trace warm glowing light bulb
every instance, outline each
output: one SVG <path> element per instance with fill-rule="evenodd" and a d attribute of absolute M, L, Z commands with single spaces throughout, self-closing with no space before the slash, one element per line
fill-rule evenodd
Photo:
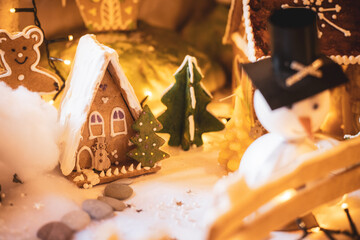
<path fill-rule="evenodd" d="M 10 13 L 15 13 L 16 12 L 15 8 L 11 8 L 10 11 Z"/>
<path fill-rule="evenodd" d="M 278 196 L 279 201 L 282 202 L 288 201 L 290 199 L 296 194 L 296 191 L 294 189 L 290 189 L 283 192 L 283 193 Z"/>
<path fill-rule="evenodd" d="M 50 100 L 52 101 L 49 101 L 49 104 L 53 105 L 54 104 L 54 100 Z"/>
<path fill-rule="evenodd" d="M 320 227 L 313 227 L 315 228 L 311 228 L 310 231 L 314 233 L 318 233 L 320 231 Z"/>
<path fill-rule="evenodd" d="M 68 35 L 68 39 L 69 41 L 73 41 L 73 37 L 74 39 L 73 35 Z"/>
<path fill-rule="evenodd" d="M 344 203 L 340 206 L 344 209 L 347 209 L 348 208 L 348 204 L 346 203 Z"/>
<path fill-rule="evenodd" d="M 148 90 L 145 91 L 145 96 L 151 97 L 152 96 L 152 92 Z"/>
<path fill-rule="evenodd" d="M 64 64 L 66 65 L 70 65 L 71 63 L 71 61 L 69 60 L 64 60 Z"/>

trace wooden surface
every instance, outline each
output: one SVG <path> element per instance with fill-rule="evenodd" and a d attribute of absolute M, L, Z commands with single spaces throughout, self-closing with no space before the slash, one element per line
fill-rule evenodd
<path fill-rule="evenodd" d="M 299 201 L 294 198 L 292 205 L 295 212 L 284 211 L 285 216 L 280 216 L 273 221 L 266 220 L 261 220 L 261 215 L 253 215 L 252 223 L 256 223 L 258 216 L 260 222 L 265 221 L 268 225 L 263 227 L 267 229 L 261 236 L 265 235 L 271 230 L 275 230 L 271 227 L 279 227 L 294 219 L 297 215 L 302 215 L 313 208 L 345 193 L 354 189 L 359 186 L 354 185 L 346 186 L 345 190 L 339 189 L 322 188 L 325 186 L 329 186 L 332 181 L 337 184 L 341 185 L 346 183 L 357 177 L 355 171 L 345 172 L 338 176 L 329 177 L 330 173 L 356 165 L 360 162 L 360 138 L 341 142 L 343 143 L 326 152 L 316 152 L 304 156 L 298 159 L 299 165 L 295 170 L 291 169 L 285 169 L 281 177 L 273 180 L 255 189 L 249 189 L 244 179 L 240 177 L 227 188 L 227 192 L 229 196 L 229 200 L 232 204 L 230 208 L 219 216 L 212 225 L 208 235 L 208 239 L 230 239 L 231 236 L 240 236 L 239 230 L 244 224 L 243 222 L 244 218 L 256 212 L 262 206 L 267 203 L 275 197 L 288 189 L 296 189 L 302 186 L 319 181 L 326 181 L 318 186 L 319 193 L 318 193 L 315 185 L 314 188 L 302 193 L 298 192 Z M 325 198 L 318 201 L 314 201 L 315 194 L 323 194 Z M 241 234 L 250 234 L 251 231 L 249 232 Z M 243 238 L 246 239 L 256 239 L 254 238 Z M 298 207 L 294 207 L 296 202 Z M 289 207 L 284 205 L 285 209 Z M 288 170 L 288 174 L 284 173 Z M 310 205 L 303 205 L 306 203 Z M 250 229 L 250 227 L 245 228 Z"/>

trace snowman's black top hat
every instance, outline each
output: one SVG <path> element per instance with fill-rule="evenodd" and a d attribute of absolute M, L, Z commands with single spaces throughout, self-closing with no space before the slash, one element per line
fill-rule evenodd
<path fill-rule="evenodd" d="M 276 10 L 269 19 L 269 28 L 271 39 L 271 48 L 272 56 L 257 62 L 243 65 L 243 67 L 252 81 L 255 87 L 259 89 L 271 108 L 274 109 L 289 105 L 346 82 L 347 79 L 340 66 L 319 53 L 318 46 L 316 18 L 316 13 L 309 9 L 303 8 L 291 8 L 287 9 Z"/>

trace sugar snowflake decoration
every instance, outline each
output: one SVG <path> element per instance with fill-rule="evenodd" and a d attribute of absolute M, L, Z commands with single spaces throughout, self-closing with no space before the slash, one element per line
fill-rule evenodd
<path fill-rule="evenodd" d="M 299 4 L 297 3 L 302 2 L 302 5 L 306 8 L 308 8 L 316 12 L 318 16 L 319 21 L 323 22 L 319 25 L 323 28 L 325 28 L 327 24 L 332 27 L 343 33 L 345 37 L 349 37 L 351 36 L 351 32 L 350 31 L 345 29 L 334 23 L 335 22 L 332 21 L 337 19 L 337 13 L 341 13 L 341 6 L 338 4 L 333 3 L 333 0 L 327 0 L 329 4 L 330 3 L 335 5 L 331 8 L 326 8 L 322 7 L 322 5 L 325 0 L 293 0 L 294 4 Z M 283 9 L 290 8 L 298 8 L 298 6 L 292 6 L 288 4 L 284 4 L 281 6 Z M 325 16 L 326 11 L 327 12 L 331 12 L 333 13 L 331 17 L 333 20 L 331 20 Z M 318 29 L 318 37 L 321 38 L 323 33 Z"/>

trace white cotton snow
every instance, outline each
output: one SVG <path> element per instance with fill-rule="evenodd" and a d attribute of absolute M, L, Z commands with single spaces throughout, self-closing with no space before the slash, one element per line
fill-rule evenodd
<path fill-rule="evenodd" d="M 57 122 L 57 110 L 51 105 L 43 100 L 37 93 L 31 92 L 23 87 L 13 90 L 4 83 L 0 81 L 0 182 L 3 191 L 12 185 L 13 175 L 17 174 L 21 180 L 25 183 L 44 173 L 53 169 L 57 165 L 59 152 L 57 142 L 59 135 L 59 128 Z"/>

